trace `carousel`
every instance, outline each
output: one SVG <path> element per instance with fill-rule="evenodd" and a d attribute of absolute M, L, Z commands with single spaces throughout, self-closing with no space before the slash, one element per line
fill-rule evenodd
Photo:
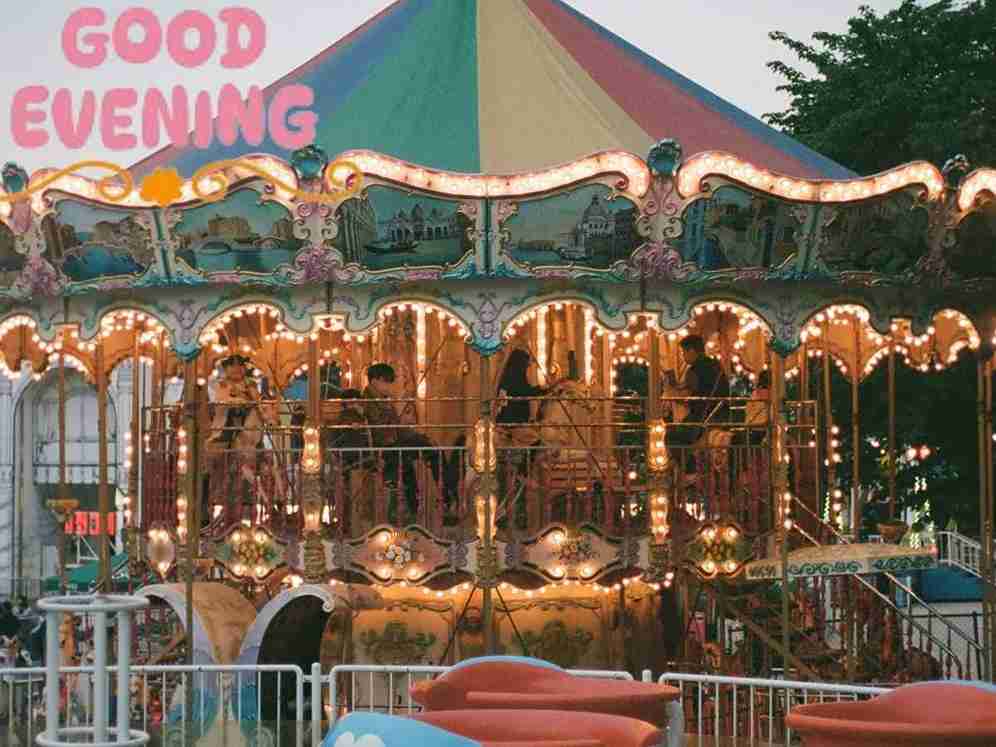
<path fill-rule="evenodd" d="M 992 677 L 993 597 L 987 592 L 982 634 L 971 637 L 939 616 L 928 625 L 909 612 L 913 574 L 937 565 L 936 549 L 910 539 L 895 510 L 897 466 L 910 458 L 895 427 L 895 369 L 906 365 L 930 377 L 967 360 L 977 367 L 978 411 L 964 427 L 978 434 L 983 580 L 993 575 L 992 385 L 996 323 L 996 172 L 954 158 L 942 170 L 922 161 L 863 178 L 803 178 L 752 163 L 750 154 L 704 150 L 684 159 L 680 143 L 663 139 L 643 157 L 621 150 L 603 151 L 553 167 L 508 173 L 446 171 L 367 150 L 242 156 L 211 162 L 186 179 L 167 167 L 90 177 L 74 167 L 28 174 L 13 162 L 3 167 L 0 215 L 4 251 L 0 364 L 10 378 L 56 372 L 63 401 L 68 378 L 83 379 L 97 391 L 101 515 L 117 515 L 134 591 L 155 600 L 135 642 L 144 661 L 302 665 L 450 663 L 489 652 L 533 656 L 570 668 L 713 672 L 881 682 Z M 886 366 L 891 431 L 883 449 L 888 517 L 874 542 L 862 531 L 860 384 Z M 108 479 L 107 406 L 108 377 L 123 363 L 138 372 L 127 451 L 128 494 L 115 501 Z M 77 506 L 66 487 L 65 420 L 61 417 L 61 494 L 48 508 L 66 523 Z M 833 381 L 849 386 L 852 422 L 834 422 Z M 372 680 L 349 695 L 354 704 L 397 697 Z M 110 589 L 114 537 L 103 533 L 101 587 Z M 167 694 L 147 693 L 165 717 Z"/>

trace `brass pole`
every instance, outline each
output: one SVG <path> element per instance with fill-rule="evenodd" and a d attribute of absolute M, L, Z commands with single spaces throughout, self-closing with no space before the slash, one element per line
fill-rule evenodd
<path fill-rule="evenodd" d="M 897 460 L 896 437 L 896 371 L 895 346 L 890 339 L 888 361 L 888 442 L 889 516 L 890 520 L 895 518 L 897 499 Z"/>
<path fill-rule="evenodd" d="M 983 580 L 983 638 L 989 651 L 984 663 L 986 671 L 981 675 L 991 680 L 996 676 L 994 656 L 996 652 L 992 645 L 996 642 L 996 620 L 993 616 L 995 600 L 991 584 L 994 580 L 993 573 L 993 471 L 992 377 L 993 371 L 992 357 L 988 355 L 986 360 L 980 359 L 978 363 L 978 423 L 980 454 L 980 523 L 981 569 Z"/>
<path fill-rule="evenodd" d="M 478 581 L 482 587 L 482 618 L 484 625 L 485 649 L 487 655 L 493 655 L 496 651 L 494 610 L 493 605 L 493 586 L 497 581 L 492 575 L 497 569 L 491 561 L 496 558 L 495 549 L 492 542 L 492 517 L 490 504 L 491 496 L 496 489 L 493 473 L 487 470 L 483 483 L 480 498 L 485 501 L 481 539 L 487 573 L 483 580 L 478 573 Z M 492 417 L 491 358 L 482 355 L 480 368 L 481 402 L 480 417 L 489 421 Z M 491 439 L 486 437 L 484 448 L 484 466 L 490 465 L 490 457 Z"/>
<path fill-rule="evenodd" d="M 66 436 L 66 387 L 65 364 L 65 342 L 63 338 L 60 346 L 58 392 L 59 397 L 58 412 L 59 442 L 59 492 L 57 497 L 60 501 L 68 498 L 66 481 L 67 471 Z M 58 555 L 60 587 L 60 594 L 67 594 L 66 550 L 65 521 L 60 521 Z"/>
<path fill-rule="evenodd" d="M 861 329 L 859 320 L 855 319 L 854 324 L 854 363 L 851 373 L 852 425 L 852 492 L 854 493 L 855 501 L 859 501 L 861 481 L 860 458 L 861 449 L 860 444 L 861 435 L 860 422 L 860 412 L 859 389 L 860 384 L 862 355 L 861 350 Z M 855 526 L 853 530 L 858 536 L 861 527 Z M 860 510 L 856 513 L 860 520 Z"/>
<path fill-rule="evenodd" d="M 826 461 L 826 479 L 828 498 L 830 502 L 830 510 L 831 524 L 835 518 L 833 507 L 836 502 L 834 492 L 836 488 L 836 466 L 832 458 L 834 451 L 832 444 L 835 436 L 833 432 L 834 425 L 832 409 L 832 394 L 831 378 L 832 370 L 831 351 L 829 343 L 829 325 L 824 325 L 822 337 L 823 341 L 822 372 L 822 392 L 825 428 L 825 440 L 824 453 Z"/>
<path fill-rule="evenodd" d="M 194 646 L 193 642 L 194 606 L 194 595 L 195 561 L 197 556 L 198 534 L 198 524 L 195 520 L 197 511 L 198 499 L 196 495 L 199 479 L 196 455 L 199 435 L 197 431 L 197 419 L 199 404 L 197 374 L 197 360 L 185 362 L 184 371 L 184 388 L 183 401 L 184 413 L 183 426 L 187 432 L 188 456 L 187 474 L 182 487 L 187 498 L 186 529 L 185 619 L 186 645 L 186 664 L 193 665 Z M 188 700 L 190 699 L 188 687 Z"/>
<path fill-rule="evenodd" d="M 785 386 L 785 360 L 777 351 L 772 350 L 770 357 L 771 364 L 770 373 L 770 404 L 773 422 L 771 459 L 773 476 L 773 504 L 777 523 L 776 532 L 781 568 L 782 634 L 783 664 L 787 680 L 791 647 L 790 616 L 790 600 L 788 566 L 789 540 L 790 529 L 789 518 L 791 508 L 785 448 L 785 429 L 784 410 Z"/>
<path fill-rule="evenodd" d="M 98 335 L 95 353 L 95 371 L 97 387 L 98 431 L 98 507 L 100 518 L 100 531 L 99 546 L 100 572 L 98 586 L 105 593 L 111 593 L 110 540 L 107 531 L 111 506 L 108 479 L 108 465 L 107 380 L 104 357 L 104 339 Z"/>
<path fill-rule="evenodd" d="M 135 520 L 140 503 L 139 494 L 139 481 L 140 469 L 139 464 L 143 453 L 141 441 L 141 412 L 143 376 L 140 355 L 140 337 L 137 330 L 134 336 L 132 371 L 132 404 L 130 468 L 128 478 L 129 493 L 127 508 L 130 516 L 127 522 L 129 526 L 136 523 Z"/>
<path fill-rule="evenodd" d="M 309 366 L 307 420 L 313 425 L 317 427 L 320 420 L 321 397 L 320 388 L 321 377 L 320 372 L 319 339 L 309 339 L 308 362 Z"/>
<path fill-rule="evenodd" d="M 662 389 L 661 382 L 660 347 L 660 338 L 661 332 L 655 327 L 648 327 L 647 332 L 649 336 L 649 362 L 648 385 L 647 420 L 656 420 L 660 418 Z"/>

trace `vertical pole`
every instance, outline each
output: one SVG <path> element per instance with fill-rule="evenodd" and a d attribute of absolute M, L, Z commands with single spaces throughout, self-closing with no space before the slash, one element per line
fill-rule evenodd
<path fill-rule="evenodd" d="M 785 449 L 785 423 L 784 418 L 785 374 L 784 358 L 777 352 L 772 350 L 770 358 L 771 362 L 770 377 L 770 404 L 773 425 L 772 434 L 771 467 L 773 474 L 773 504 L 777 523 L 776 534 L 781 565 L 782 617 L 782 636 L 783 662 L 786 680 L 788 678 L 789 658 L 791 649 L 790 606 L 788 563 L 791 500 L 788 490 L 788 473 Z"/>
<path fill-rule="evenodd" d="M 184 407 L 184 426 L 188 435 L 188 471 L 184 486 L 188 499 L 185 592 L 185 624 L 187 648 L 186 655 L 187 666 L 193 665 L 194 639 L 193 635 L 194 599 L 193 593 L 194 575 L 194 562 L 196 557 L 195 514 L 195 505 L 194 494 L 198 480 L 198 466 L 193 454 L 196 452 L 199 435 L 196 430 L 198 402 L 197 364 L 196 360 L 185 362 L 183 403 Z M 190 702 L 191 687 L 187 687 L 187 698 Z"/>
<path fill-rule="evenodd" d="M 889 344 L 888 367 L 888 409 L 889 427 L 888 437 L 889 519 L 895 519 L 897 496 L 896 488 L 897 476 L 896 413 L 896 371 L 895 346 L 891 338 Z"/>
<path fill-rule="evenodd" d="M 980 522 L 981 570 L 984 581 L 993 582 L 993 552 L 992 437 L 992 356 L 987 351 L 985 359 L 980 357 L 977 368 L 978 431 L 980 466 Z M 996 674 L 995 652 L 992 647 L 996 634 L 996 621 L 993 617 L 994 605 L 992 588 L 983 582 L 983 646 L 989 650 L 984 663 L 986 670 L 984 677 L 991 680 Z"/>
<path fill-rule="evenodd" d="M 62 620 L 62 615 L 58 611 L 45 611 L 46 621 L 46 649 L 45 653 L 46 675 L 45 684 L 46 706 L 46 729 L 47 739 L 52 742 L 59 742 L 60 692 L 59 673 L 61 663 L 61 649 L 59 643 L 59 630 Z"/>
<path fill-rule="evenodd" d="M 823 401 L 825 424 L 825 455 L 827 462 L 827 488 L 831 496 L 836 488 L 836 466 L 831 457 L 834 450 L 832 446 L 835 435 L 833 431 L 834 423 L 832 409 L 832 384 L 831 380 L 832 370 L 831 350 L 829 343 L 829 325 L 824 324 L 822 338 L 824 342 L 822 366 Z"/>
<path fill-rule="evenodd" d="M 144 385 L 144 377 L 140 354 L 141 350 L 139 333 L 136 329 L 134 337 L 134 343 L 132 361 L 132 408 L 130 452 L 130 468 L 128 478 L 128 500 L 125 526 L 131 527 L 139 502 L 139 485 L 140 461 L 144 453 L 141 442 L 141 421 L 142 389 Z"/>
<path fill-rule="evenodd" d="M 319 350 L 320 339 L 309 339 L 308 362 L 309 366 L 308 389 L 307 420 L 316 427 L 320 420 L 321 394 L 320 385 L 321 378 Z"/>
<path fill-rule="evenodd" d="M 660 337 L 662 333 L 655 327 L 648 326 L 647 333 L 649 337 L 649 365 L 647 415 L 648 421 L 654 421 L 660 418 L 661 406 L 661 392 Z"/>
<path fill-rule="evenodd" d="M 93 688 L 93 700 L 94 712 L 93 716 L 94 734 L 94 743 L 107 743 L 107 730 L 109 717 L 108 694 L 107 649 L 107 612 L 100 611 L 95 614 L 94 641 Z"/>
<path fill-rule="evenodd" d="M 65 341 L 60 332 L 60 344 L 58 394 L 59 462 L 59 487 L 58 500 L 68 499 L 66 483 L 67 464 L 66 443 L 66 404 Z M 66 517 L 60 512 L 55 515 L 59 521 L 58 554 L 60 589 L 60 594 L 67 594 L 66 545 L 65 529 Z"/>
<path fill-rule="evenodd" d="M 851 373 L 852 427 L 852 487 L 856 499 L 858 499 L 861 484 L 860 461 L 861 450 L 860 445 L 861 434 L 860 423 L 860 411 L 859 390 L 861 375 L 861 363 L 862 359 L 861 344 L 861 332 L 860 321 L 855 318 L 854 323 L 854 354 L 853 365 Z M 854 530 L 856 534 L 860 535 L 860 527 L 855 525 Z M 860 521 L 860 511 L 857 517 Z"/>
<path fill-rule="evenodd" d="M 130 665 L 132 622 L 130 611 L 119 611 L 117 615 L 117 629 L 118 633 L 117 650 L 117 739 L 119 743 L 128 741 L 130 733 Z"/>
<path fill-rule="evenodd" d="M 112 593 L 110 559 L 110 539 L 107 531 L 111 509 L 108 479 L 107 396 L 107 379 L 104 355 L 104 339 L 98 335 L 95 353 L 95 371 L 97 387 L 98 431 L 98 497 L 100 520 L 99 556 L 100 562 L 100 580 L 97 586 L 105 593 Z M 104 716 L 106 726 L 106 712 Z"/>
<path fill-rule="evenodd" d="M 495 493 L 494 476 L 489 470 L 485 475 L 482 485 L 481 494 L 477 499 L 485 501 L 481 539 L 485 561 L 484 565 L 485 577 L 481 578 L 481 569 L 479 563 L 478 582 L 482 588 L 482 619 L 484 626 L 485 650 L 487 655 L 493 655 L 496 651 L 493 600 L 493 585 L 497 579 L 493 577 L 497 570 L 492 561 L 497 558 L 492 542 L 492 529 L 491 496 Z M 491 366 L 491 358 L 482 355 L 480 369 L 480 398 L 481 404 L 480 417 L 489 421 L 492 415 Z M 485 467 L 490 464 L 491 438 L 485 439 L 484 456 Z"/>

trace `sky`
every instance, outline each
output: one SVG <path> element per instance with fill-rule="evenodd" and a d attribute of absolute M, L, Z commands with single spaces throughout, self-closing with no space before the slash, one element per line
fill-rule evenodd
<path fill-rule="evenodd" d="M 261 59 L 246 70 L 226 70 L 215 60 L 193 71 L 183 70 L 164 55 L 151 65 L 131 65 L 113 58 L 98 68 L 83 71 L 71 65 L 62 53 L 61 36 L 67 17 L 86 3 L 57 0 L 8 0 L 12 6 L 0 31 L 0 43 L 5 59 L 0 71 L 0 161 L 16 160 L 30 172 L 38 168 L 64 166 L 83 157 L 110 160 L 125 165 L 137 161 L 148 153 L 140 148 L 125 154 L 105 150 L 96 134 L 82 151 L 69 150 L 56 141 L 39 150 L 18 150 L 11 133 L 10 108 L 15 92 L 26 86 L 43 85 L 53 91 L 64 86 L 78 92 L 88 88 L 98 94 L 115 87 L 134 87 L 141 93 L 152 85 L 168 92 L 175 84 L 215 93 L 228 82 L 245 91 L 251 85 L 266 86 L 336 41 L 392 2 L 385 0 L 199 0 L 195 2 L 124 0 L 89 0 L 107 13 L 109 27 L 122 11 L 140 4 L 156 11 L 164 26 L 175 14 L 194 7 L 214 16 L 223 8 L 239 5 L 254 9 L 267 21 L 268 45 Z M 768 32 L 779 29 L 794 37 L 808 39 L 815 30 L 843 31 L 848 18 L 863 4 L 884 12 L 898 6 L 899 0 L 683 0 L 567 0 L 572 6 L 699 84 L 756 116 L 785 108 L 786 97 L 775 90 L 781 80 L 766 68 L 766 62 L 778 58 L 793 61 L 783 48 L 768 39 Z"/>

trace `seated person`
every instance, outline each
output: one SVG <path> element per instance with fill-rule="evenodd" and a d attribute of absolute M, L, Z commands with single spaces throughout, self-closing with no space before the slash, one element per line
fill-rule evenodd
<path fill-rule="evenodd" d="M 717 360 L 706 355 L 704 341 L 700 336 L 692 335 L 681 340 L 680 347 L 687 367 L 683 381 L 674 390 L 678 396 L 691 398 L 688 403 L 686 414 L 669 427 L 665 435 L 665 442 L 670 449 L 672 457 L 676 456 L 676 450 L 688 455 L 688 449 L 700 440 L 708 423 L 724 423 L 728 418 L 728 408 L 724 400 L 730 396 L 729 380 Z M 689 459 L 685 467 L 690 467 L 693 461 Z"/>
<path fill-rule="evenodd" d="M 498 383 L 498 395 L 500 399 L 507 399 L 496 418 L 497 425 L 519 425 L 531 422 L 531 402 L 526 399 L 546 396 L 550 390 L 530 384 L 528 373 L 533 360 L 528 351 L 521 349 L 515 349 L 509 355 Z"/>
<path fill-rule="evenodd" d="M 387 481 L 397 481 L 399 473 L 403 482 L 409 510 L 415 513 L 417 501 L 417 490 L 415 464 L 420 458 L 428 463 L 436 482 L 440 480 L 441 466 L 440 455 L 429 438 L 414 429 L 402 427 L 401 419 L 390 400 L 394 399 L 393 388 L 396 378 L 394 369 L 389 364 L 379 363 L 369 367 L 367 371 L 368 385 L 361 396 L 364 401 L 363 410 L 373 446 L 384 450 L 384 462 Z"/>

